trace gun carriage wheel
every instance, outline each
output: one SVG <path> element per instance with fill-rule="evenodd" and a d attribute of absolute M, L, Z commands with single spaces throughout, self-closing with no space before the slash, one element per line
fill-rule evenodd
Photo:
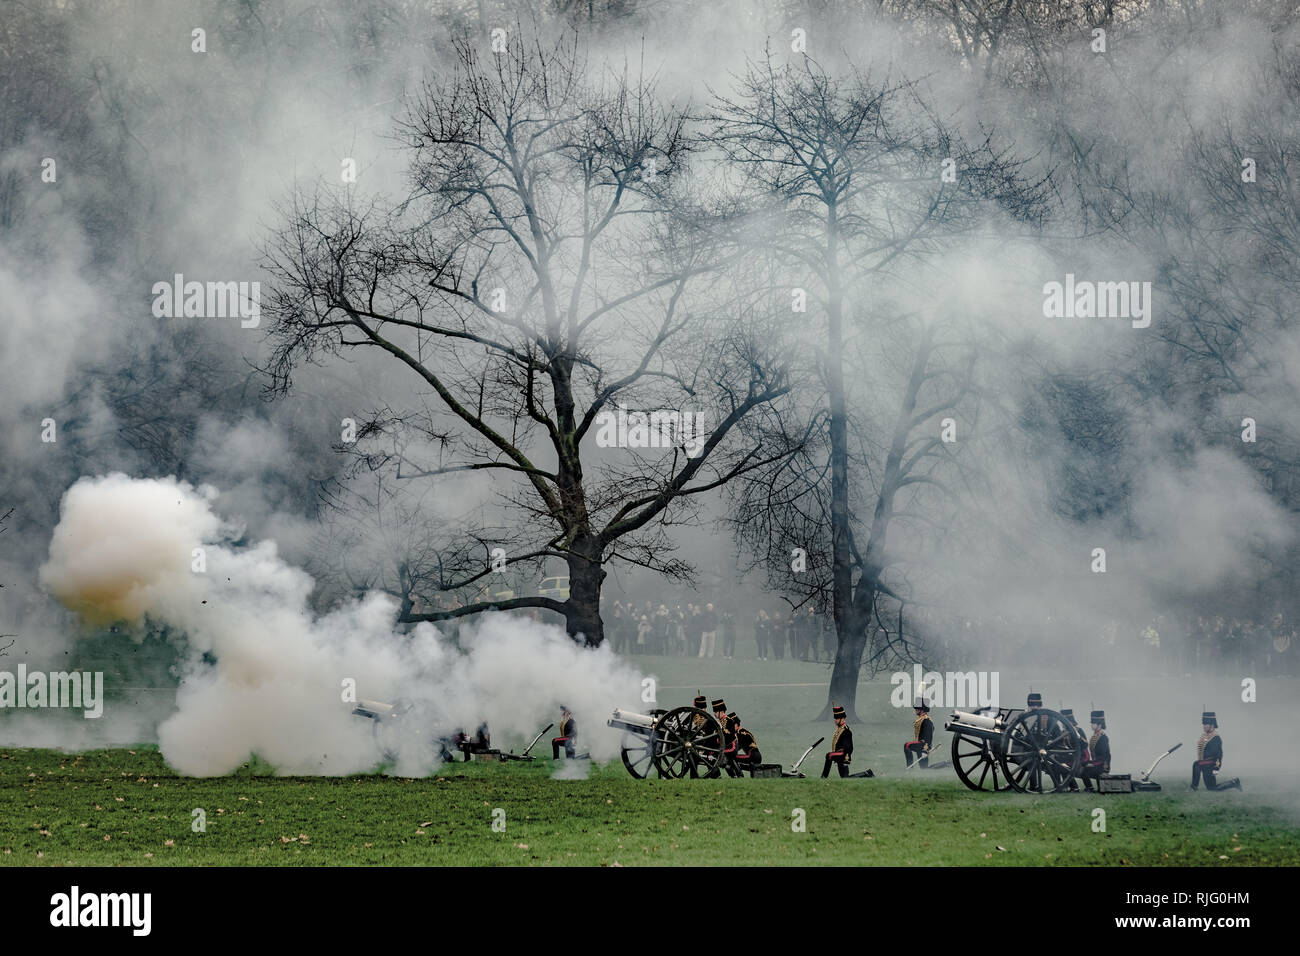
<path fill-rule="evenodd" d="M 653 762 L 661 777 L 670 778 L 715 776 L 719 773 L 725 747 L 722 727 L 713 716 L 705 711 L 690 706 L 676 708 L 657 718 L 652 733 Z"/>
<path fill-rule="evenodd" d="M 988 783 L 993 791 L 1004 791 L 1011 788 L 1004 772 L 994 743 L 982 738 L 955 732 L 952 740 L 951 751 L 952 763 L 961 781 L 971 790 L 985 790 Z"/>
<path fill-rule="evenodd" d="M 1000 759 L 1002 770 L 1011 788 L 1020 792 L 1064 792 L 1080 770 L 1083 759 L 1084 744 L 1068 720 L 1055 711 L 1045 709 L 1023 710 L 1004 729 L 1001 740 Z"/>
<path fill-rule="evenodd" d="M 655 766 L 654 734 L 644 735 L 624 732 L 621 755 L 625 767 L 634 778 L 645 779 Z M 650 717 L 657 719 L 668 712 L 661 709 L 650 710 Z"/>

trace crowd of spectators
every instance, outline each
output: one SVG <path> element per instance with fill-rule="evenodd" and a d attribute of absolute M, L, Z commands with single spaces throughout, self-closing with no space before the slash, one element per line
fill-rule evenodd
<path fill-rule="evenodd" d="M 717 610 L 712 603 L 675 605 L 615 601 L 603 615 L 607 639 L 616 652 L 635 655 L 680 656 L 735 658 L 740 646 L 740 656 L 752 660 L 784 660 L 832 661 L 837 643 L 834 628 L 828 616 L 820 615 L 811 607 L 792 612 L 759 610 L 752 618 L 743 618 L 731 609 Z"/>
<path fill-rule="evenodd" d="M 1010 620 L 1001 616 L 969 618 L 918 611 L 908 617 L 909 643 L 923 651 L 929 667 L 987 668 L 1032 664 L 1075 673 L 1142 673 L 1156 677 L 1230 673 L 1266 677 L 1296 676 L 1297 627 L 1280 612 L 1262 620 L 1246 615 L 1157 616 L 1142 625 L 1112 619 L 1096 622 L 1068 622 L 1048 617 L 1041 621 Z M 761 609 L 751 614 L 706 603 L 667 604 L 651 602 L 613 601 L 603 612 L 606 636 L 614 651 L 621 654 L 756 660 L 833 662 L 837 643 L 832 619 L 810 607 L 792 611 Z"/>

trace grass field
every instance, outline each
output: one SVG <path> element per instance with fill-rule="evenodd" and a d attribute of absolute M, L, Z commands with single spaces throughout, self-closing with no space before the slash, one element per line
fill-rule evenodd
<path fill-rule="evenodd" d="M 825 745 L 804 764 L 810 779 L 636 781 L 618 764 L 592 768 L 588 779 L 553 779 L 555 765 L 547 758 L 531 764 L 446 764 L 434 778 L 406 779 L 373 774 L 342 778 L 280 778 L 256 762 L 225 778 L 185 778 L 171 772 L 155 748 L 135 747 L 78 753 L 0 748 L 0 862 L 9 865 L 501 865 L 790 864 L 1290 866 L 1300 864 L 1300 823 L 1288 779 L 1250 778 L 1247 793 L 1190 793 L 1179 761 L 1163 777 L 1165 792 L 1128 795 L 1030 795 L 974 793 L 961 786 L 951 769 L 904 772 L 895 746 L 910 728 L 910 714 L 887 707 L 888 684 L 862 691 L 858 768 L 871 765 L 880 776 L 869 780 L 818 779 Z M 787 665 L 777 670 L 754 663 L 651 661 L 660 682 L 660 705 L 688 701 L 697 683 L 761 720 L 751 720 L 768 760 L 786 764 L 826 728 L 806 723 L 824 697 L 824 670 L 814 665 Z M 1105 809 L 1105 832 L 1094 832 L 1094 807 Z M 206 832 L 191 829 L 196 808 L 206 813 Z M 777 710 L 801 715 L 775 730 Z M 505 832 L 492 829 L 497 808 L 504 812 Z M 935 740 L 946 747 L 948 735 L 940 730 Z M 791 826 L 802 815 L 803 833 Z"/>

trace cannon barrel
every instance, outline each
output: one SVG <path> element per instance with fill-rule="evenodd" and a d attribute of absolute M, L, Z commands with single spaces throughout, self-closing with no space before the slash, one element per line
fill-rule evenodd
<path fill-rule="evenodd" d="M 956 710 L 950 716 L 950 720 L 944 724 L 945 730 L 962 729 L 992 731 L 999 731 L 1004 728 L 1004 723 L 1000 718 L 988 717 L 973 713 Z"/>
<path fill-rule="evenodd" d="M 608 726 L 636 732 L 647 733 L 654 728 L 656 718 L 652 716 L 615 708 L 612 716 L 607 722 Z"/>

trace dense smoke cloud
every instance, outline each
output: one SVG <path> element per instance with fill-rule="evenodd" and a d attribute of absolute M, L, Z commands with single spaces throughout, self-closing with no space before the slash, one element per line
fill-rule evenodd
<path fill-rule="evenodd" d="M 237 549 L 222 539 L 222 522 L 211 510 L 212 489 L 199 490 L 176 480 L 133 479 L 116 474 L 77 482 L 68 492 L 40 579 L 52 594 L 88 621 L 142 623 L 145 617 L 183 632 L 182 677 L 174 712 L 158 729 L 160 749 L 170 765 L 186 775 L 221 775 L 258 755 L 282 773 L 335 775 L 368 770 L 379 761 L 369 722 L 352 715 L 344 690 L 354 686 L 357 697 L 389 702 L 405 698 L 418 704 L 401 736 L 396 768 L 406 774 L 427 773 L 439 764 L 434 740 L 487 720 L 496 734 L 530 735 L 551 720 L 561 703 L 585 718 L 583 743 L 597 760 L 616 756 L 618 735 L 600 726 L 605 715 L 640 698 L 641 678 L 606 648 L 586 652 L 556 628 L 502 615 L 488 616 L 454 642 L 427 624 L 401 635 L 394 632 L 395 602 L 375 593 L 316 617 L 307 605 L 314 580 L 280 558 L 272 541 Z"/>

